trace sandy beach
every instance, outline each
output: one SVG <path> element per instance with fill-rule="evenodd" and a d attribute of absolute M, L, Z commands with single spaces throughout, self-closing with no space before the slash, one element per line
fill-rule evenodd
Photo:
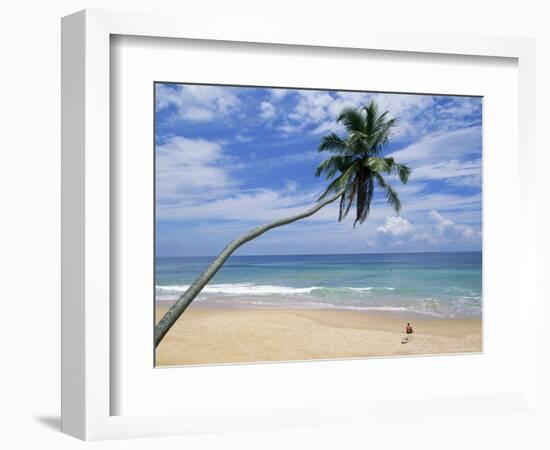
<path fill-rule="evenodd" d="M 301 360 L 437 354 L 482 352 L 482 321 L 477 319 L 468 320 L 454 319 L 424 319 L 386 316 L 340 310 L 314 309 L 269 309 L 191 308 L 183 314 L 158 347 L 156 353 L 156 366 L 168 366 Z M 407 321 L 411 322 L 415 330 L 411 343 L 401 344 Z M 157 321 L 165 312 L 168 306 L 156 306 Z"/>

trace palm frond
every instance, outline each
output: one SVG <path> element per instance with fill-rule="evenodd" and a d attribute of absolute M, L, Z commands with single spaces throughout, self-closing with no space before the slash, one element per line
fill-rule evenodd
<path fill-rule="evenodd" d="M 407 184 L 409 178 L 411 173 L 411 169 L 405 164 L 403 164 L 395 163 L 394 166 L 396 170 L 398 177 L 403 184 Z"/>
<path fill-rule="evenodd" d="M 373 178 L 370 173 L 364 175 L 362 181 L 362 185 L 360 188 L 361 196 L 361 200 L 359 200 L 359 195 L 358 198 L 356 208 L 356 218 L 354 222 L 353 227 L 355 227 L 358 223 L 361 224 L 367 219 L 370 209 L 374 192 L 374 183 Z"/>
<path fill-rule="evenodd" d="M 368 167 L 372 172 L 390 173 L 394 164 L 393 158 L 383 158 L 374 156 L 366 159 L 364 163 L 365 167 Z"/>
<path fill-rule="evenodd" d="M 376 122 L 379 115 L 378 114 L 379 107 L 375 101 L 371 101 L 368 105 L 364 106 L 362 109 L 366 114 L 365 125 L 364 129 L 367 134 L 371 135 L 376 128 Z"/>
<path fill-rule="evenodd" d="M 372 134 L 371 141 L 370 140 L 371 153 L 378 155 L 382 153 L 382 152 L 388 144 L 391 137 L 393 133 L 393 128 L 396 123 L 396 119 L 391 119 L 381 124 L 380 124 Z"/>
<path fill-rule="evenodd" d="M 375 174 L 375 178 L 376 178 L 379 185 L 384 191 L 386 198 L 387 202 L 393 207 L 397 214 L 399 214 L 401 210 L 401 203 L 398 194 L 389 183 L 386 182 L 383 177 L 379 174 Z"/>
<path fill-rule="evenodd" d="M 360 132 L 364 131 L 365 127 L 365 120 L 360 111 L 354 108 L 345 108 L 342 112 L 337 118 L 337 122 L 342 122 L 348 133 Z"/>
<path fill-rule="evenodd" d="M 397 174 L 398 178 L 405 185 L 408 181 L 409 177 L 411 173 L 411 169 L 405 164 L 396 163 L 393 157 L 379 158 L 381 157 L 369 157 L 365 162 L 365 166 L 375 172 L 382 173 L 393 174 Z"/>
<path fill-rule="evenodd" d="M 352 183 L 350 190 L 346 191 L 346 192 L 342 197 L 340 204 L 339 216 L 338 221 L 340 221 L 347 216 L 354 202 L 356 193 L 358 189 L 357 188 L 357 183 Z"/>
<path fill-rule="evenodd" d="M 348 186 L 351 178 L 358 165 L 354 163 L 349 166 L 340 176 L 333 180 L 317 200 L 321 200 L 331 193 L 336 193 L 345 190 Z"/>
<path fill-rule="evenodd" d="M 329 135 L 324 136 L 321 140 L 318 150 L 320 151 L 345 151 L 346 147 L 346 142 L 339 137 L 339 136 L 334 133 L 330 133 Z"/>
<path fill-rule="evenodd" d="M 346 196 L 342 194 L 339 205 L 339 209 L 338 222 L 340 222 L 344 216 L 343 217 L 343 212 L 345 209 L 346 200 Z"/>
<path fill-rule="evenodd" d="M 325 172 L 327 180 L 333 178 L 338 172 L 343 173 L 349 166 L 353 162 L 353 158 L 346 156 L 342 156 L 336 155 L 327 159 L 320 164 L 317 168 L 314 175 L 318 177 Z"/>

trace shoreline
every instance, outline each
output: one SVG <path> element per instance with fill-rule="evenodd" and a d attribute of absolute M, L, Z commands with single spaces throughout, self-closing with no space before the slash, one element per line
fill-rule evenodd
<path fill-rule="evenodd" d="M 362 314 L 405 320 L 409 319 L 414 320 L 482 320 L 482 317 L 470 316 L 447 317 L 434 314 L 429 314 L 415 311 L 405 310 L 396 310 L 371 307 L 360 308 L 332 306 L 325 306 L 305 307 L 297 305 L 282 305 L 278 307 L 269 305 L 256 305 L 244 304 L 237 302 L 215 303 L 207 300 L 201 301 L 199 300 L 192 303 L 186 311 L 199 310 L 212 310 L 267 311 L 298 310 L 309 311 L 346 312 Z M 163 308 L 167 310 L 176 302 L 173 300 L 166 300 L 155 300 L 155 308 Z"/>
<path fill-rule="evenodd" d="M 482 319 L 460 319 L 418 318 L 408 313 L 398 318 L 393 314 L 333 309 L 216 307 L 194 304 L 178 320 L 156 350 L 156 366 L 170 366 L 319 360 L 417 355 L 472 353 L 482 352 Z M 401 343 L 406 322 L 411 322 L 414 332 L 412 341 L 406 344 Z M 169 307 L 157 302 L 155 309 L 156 321 L 160 319 Z"/>

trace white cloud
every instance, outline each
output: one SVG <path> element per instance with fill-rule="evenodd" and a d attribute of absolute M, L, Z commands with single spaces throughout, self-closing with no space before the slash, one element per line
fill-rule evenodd
<path fill-rule="evenodd" d="M 291 120 L 308 123 L 317 123 L 326 118 L 329 113 L 329 107 L 334 103 L 334 99 L 330 93 L 322 91 L 315 91 L 303 90 L 298 92 L 298 101 L 292 112 L 288 116 Z"/>
<path fill-rule="evenodd" d="M 304 127 L 303 124 L 291 125 L 287 123 L 278 126 L 277 129 L 283 133 L 284 135 L 288 135 L 302 131 Z"/>
<path fill-rule="evenodd" d="M 379 105 L 381 112 L 389 111 L 389 116 L 399 118 L 395 133 L 396 137 L 419 133 L 419 127 L 412 124 L 413 119 L 417 120 L 417 115 L 434 104 L 433 97 L 426 95 L 415 95 L 351 92 L 340 91 L 336 92 L 316 91 L 295 91 L 297 101 L 292 110 L 287 112 L 284 125 L 286 131 L 290 133 L 302 131 L 307 127 L 311 127 L 310 132 L 314 134 L 322 134 L 330 132 L 343 132 L 343 127 L 335 121 L 345 107 L 362 107 L 374 99 Z"/>
<path fill-rule="evenodd" d="M 436 228 L 439 232 L 441 234 L 446 233 L 444 232 L 448 229 L 452 229 L 456 226 L 454 222 L 451 220 L 443 217 L 440 213 L 435 210 L 433 210 L 429 212 L 430 219 L 431 217 L 436 223 Z"/>
<path fill-rule="evenodd" d="M 417 251 L 423 251 L 460 248 L 465 249 L 477 249 L 481 243 L 482 234 L 475 225 L 467 225 L 463 223 L 459 223 L 436 210 L 415 213 L 414 226 L 406 219 L 396 216 L 387 216 L 384 223 L 376 227 L 377 238 L 375 240 L 378 249 L 399 248 Z"/>
<path fill-rule="evenodd" d="M 444 180 L 450 184 L 481 188 L 482 174 L 482 161 L 480 157 L 482 141 L 480 125 L 448 132 L 436 133 L 427 136 L 403 149 L 394 152 L 389 155 L 398 161 L 409 165 L 412 169 L 411 179 L 418 180 Z"/>
<path fill-rule="evenodd" d="M 444 120 L 464 120 L 473 115 L 480 116 L 482 106 L 481 99 L 477 97 L 448 97 L 446 103 L 437 105 L 436 110 L 437 116 Z"/>
<path fill-rule="evenodd" d="M 218 220 L 247 222 L 255 224 L 281 218 L 304 211 L 314 205 L 319 194 L 319 190 L 292 191 L 292 186 L 285 185 L 281 190 L 266 189 L 242 190 L 234 190 L 223 195 L 211 195 L 209 199 L 195 197 L 186 202 L 169 205 L 158 211 L 160 218 L 168 218 L 172 219 L 181 218 L 188 220 Z M 330 215 L 333 221 L 337 216 L 337 212 Z M 323 219 L 320 214 L 316 219 Z"/>
<path fill-rule="evenodd" d="M 371 93 L 335 91 L 309 91 L 297 90 L 284 93 L 286 99 L 290 94 L 295 101 L 286 103 L 286 110 L 281 110 L 281 122 L 276 126 L 282 131 L 288 134 L 303 132 L 314 134 L 324 134 L 330 132 L 343 133 L 343 127 L 335 121 L 345 107 L 363 107 L 372 100 L 377 102 L 381 112 L 388 111 L 388 116 L 397 118 L 397 124 L 394 130 L 393 141 L 398 142 L 404 139 L 416 139 L 432 134 L 436 131 L 447 133 L 457 129 L 479 125 L 481 102 L 478 98 L 458 98 L 448 97 L 438 101 L 432 95 L 411 94 Z"/>
<path fill-rule="evenodd" d="M 337 201 L 307 219 L 270 231 L 269 237 L 256 240 L 246 248 L 246 252 L 264 254 L 292 251 L 315 253 L 321 249 L 325 252 L 356 252 L 358 243 L 372 251 L 385 251 L 391 248 L 402 251 L 419 251 L 460 248 L 477 248 L 480 242 L 481 234 L 476 227 L 460 224 L 438 211 L 426 211 L 417 213 L 413 226 L 410 221 L 400 217 L 388 216 L 389 209 L 384 205 L 374 206 L 364 225 L 352 228 L 353 217 L 339 223 Z M 264 222 L 302 212 L 314 205 L 318 189 L 293 189 L 293 183 L 289 182 L 281 190 L 259 189 L 228 194 L 219 198 L 212 197 L 210 201 L 197 199 L 190 204 L 168 206 L 160 211 L 161 218 L 184 218 L 191 228 L 187 233 L 207 242 L 215 242 L 217 247 L 209 252 L 215 253 L 237 236 Z"/>
<path fill-rule="evenodd" d="M 454 131 L 433 133 L 401 150 L 396 151 L 389 155 L 397 160 L 418 166 L 422 164 L 433 164 L 442 160 L 459 160 L 469 156 L 474 156 L 478 158 L 481 151 L 481 126 L 474 126 L 467 128 L 459 129 Z"/>
<path fill-rule="evenodd" d="M 261 222 L 283 217 L 300 212 L 314 205 L 318 196 L 322 191 L 322 184 L 303 190 L 295 180 L 284 180 L 284 186 L 279 190 L 260 188 L 244 190 L 235 173 L 244 167 L 241 163 L 224 153 L 224 141 L 209 141 L 202 139 L 192 139 L 181 136 L 175 136 L 168 139 L 166 143 L 156 147 L 156 175 L 157 215 L 158 219 L 215 220 Z M 281 156 L 272 160 L 263 160 L 261 164 L 247 163 L 245 175 L 250 176 L 283 165 L 318 159 L 320 154 L 314 150 Z M 337 213 L 330 213 L 330 220 L 335 220 Z M 324 215 L 320 215 L 316 219 L 323 220 Z"/>
<path fill-rule="evenodd" d="M 172 106 L 176 108 L 176 114 L 180 119 L 199 122 L 211 121 L 220 116 L 226 116 L 237 110 L 240 105 L 240 101 L 236 94 L 229 88 L 216 86 L 176 85 L 158 84 L 156 87 L 156 106 L 159 111 Z"/>
<path fill-rule="evenodd" d="M 470 226 L 462 224 L 458 224 L 454 221 L 435 210 L 431 210 L 428 214 L 434 226 L 426 232 L 415 235 L 412 240 L 425 241 L 436 245 L 454 243 L 469 243 L 473 244 L 481 242 L 482 233 Z"/>
<path fill-rule="evenodd" d="M 405 138 L 419 138 L 438 131 L 446 133 L 457 129 L 470 127 L 479 124 L 479 119 L 481 108 L 481 102 L 479 98 L 461 97 L 440 97 L 436 103 L 434 96 L 424 95 L 409 95 L 377 94 L 375 99 L 379 104 L 382 110 L 388 110 L 391 115 L 397 118 L 396 132 L 394 139 Z"/>
<path fill-rule="evenodd" d="M 386 219 L 385 224 L 377 228 L 377 232 L 394 236 L 398 236 L 408 234 L 411 230 L 411 225 L 409 221 L 401 217 L 397 216 L 387 216 Z"/>
<path fill-rule="evenodd" d="M 388 111 L 388 117 L 397 118 L 397 122 L 394 132 L 394 138 L 400 138 L 408 136 L 415 136 L 421 134 L 424 127 L 418 123 L 418 116 L 424 114 L 426 110 L 434 105 L 434 97 L 427 95 L 408 95 L 398 94 L 376 93 L 369 95 L 368 101 L 375 100 L 379 106 L 381 112 Z"/>
<path fill-rule="evenodd" d="M 286 184 L 285 185 L 286 189 L 291 192 L 295 192 L 299 186 L 299 185 L 300 184 L 293 180 L 287 180 Z"/>
<path fill-rule="evenodd" d="M 277 102 L 281 100 L 287 96 L 288 93 L 289 95 L 290 90 L 286 89 L 279 88 L 275 88 L 270 90 L 271 95 L 271 99 L 275 102 Z"/>
<path fill-rule="evenodd" d="M 261 118 L 265 120 L 269 120 L 273 119 L 276 115 L 276 109 L 271 103 L 264 101 L 260 103 L 260 114 Z"/>
<path fill-rule="evenodd" d="M 454 159 L 452 160 L 423 165 L 414 169 L 414 175 L 415 179 L 441 180 L 445 180 L 457 185 L 477 187 L 481 186 L 481 159 L 477 159 L 469 161 L 461 161 Z"/>
<path fill-rule="evenodd" d="M 248 243 L 242 249 L 243 254 L 277 254 L 300 253 L 304 254 L 319 253 L 356 253 L 360 251 L 378 251 L 379 246 L 371 223 L 353 228 L 351 222 L 338 223 L 337 218 L 338 214 L 336 206 L 328 206 L 313 216 L 272 230 L 259 238 Z M 217 254 L 231 240 L 256 226 L 257 222 L 233 221 L 222 224 L 207 222 L 201 222 L 186 229 L 186 233 L 200 240 L 204 241 L 204 245 L 213 246 L 206 254 Z M 319 221 L 318 217 L 326 208 L 330 220 Z M 369 216 L 369 222 L 373 219 Z M 177 236 L 181 238 L 181 232 Z"/>
<path fill-rule="evenodd" d="M 410 217 L 411 213 L 425 212 L 434 209 L 441 211 L 456 210 L 460 210 L 464 211 L 473 209 L 479 211 L 482 199 L 480 193 L 469 195 L 460 195 L 448 193 L 440 193 L 436 192 L 428 194 L 401 198 L 402 205 L 402 214 L 406 214 Z"/>
<path fill-rule="evenodd" d="M 236 183 L 230 176 L 227 169 L 230 161 L 223 153 L 222 143 L 209 141 L 202 139 L 189 139 L 182 136 L 173 136 L 165 144 L 156 146 L 156 187 L 158 206 L 162 207 L 169 204 L 177 204 L 194 201 L 198 198 L 206 198 L 227 193 Z"/>
<path fill-rule="evenodd" d="M 302 131 L 307 127 L 313 127 L 309 132 L 316 134 L 331 132 L 343 131 L 342 126 L 336 122 L 336 118 L 346 106 L 352 106 L 362 104 L 361 98 L 365 98 L 364 94 L 355 94 L 353 103 L 341 97 L 340 93 L 335 93 L 324 91 L 320 91 L 298 90 L 296 94 L 297 101 L 292 110 L 288 112 L 285 118 L 287 121 L 284 126 L 288 132 L 295 132 Z"/>

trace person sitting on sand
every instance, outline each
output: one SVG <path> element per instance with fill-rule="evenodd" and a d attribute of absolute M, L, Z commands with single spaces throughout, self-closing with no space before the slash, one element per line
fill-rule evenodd
<path fill-rule="evenodd" d="M 401 342 L 403 343 L 407 343 L 411 341 L 412 339 L 413 329 L 409 322 L 408 324 L 407 322 L 406 331 L 406 336 L 403 338 Z"/>

